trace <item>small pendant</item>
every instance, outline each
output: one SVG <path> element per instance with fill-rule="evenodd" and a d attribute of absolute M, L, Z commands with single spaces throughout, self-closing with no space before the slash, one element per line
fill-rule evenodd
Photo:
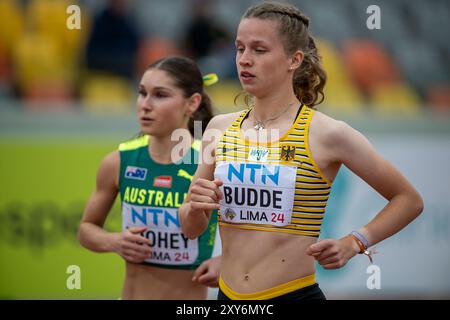
<path fill-rule="evenodd" d="M 265 129 L 264 128 L 264 127 L 263 123 L 257 121 L 255 122 L 254 123 L 254 129 L 259 130 Z"/>

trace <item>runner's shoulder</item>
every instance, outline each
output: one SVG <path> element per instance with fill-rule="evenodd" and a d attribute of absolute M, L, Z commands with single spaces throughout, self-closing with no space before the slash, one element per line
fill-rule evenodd
<path fill-rule="evenodd" d="M 101 160 L 97 173 L 97 182 L 102 182 L 107 184 L 111 186 L 118 187 L 118 178 L 120 167 L 120 155 L 118 150 L 114 150 L 108 154 Z"/>
<path fill-rule="evenodd" d="M 240 111 L 231 113 L 224 114 L 220 114 L 213 117 L 210 121 L 206 129 L 207 130 L 212 129 L 221 131 L 221 133 L 225 132 L 226 129 L 230 127 L 233 122 L 237 119 L 242 112 L 243 111 Z"/>
<path fill-rule="evenodd" d="M 104 156 L 100 163 L 100 167 L 102 167 L 108 170 L 113 170 L 117 169 L 120 164 L 120 155 L 119 150 L 114 150 Z"/>
<path fill-rule="evenodd" d="M 325 145 L 331 147 L 339 145 L 342 141 L 343 138 L 347 135 L 354 129 L 349 126 L 346 122 L 341 120 L 335 119 L 321 112 L 316 110 L 312 119 L 310 127 L 310 135 L 312 134 L 318 137 L 318 140 Z"/>

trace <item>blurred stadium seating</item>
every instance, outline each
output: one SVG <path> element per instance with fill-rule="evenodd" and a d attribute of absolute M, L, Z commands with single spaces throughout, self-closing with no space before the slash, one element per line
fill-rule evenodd
<path fill-rule="evenodd" d="M 450 2 L 443 0 L 434 0 L 427 2 L 418 0 L 376 1 L 381 10 L 381 30 L 370 30 L 366 27 L 367 7 L 372 3 L 368 0 L 318 0 L 291 1 L 300 7 L 311 19 L 311 31 L 318 39 L 323 62 L 329 76 L 323 110 L 358 116 L 370 111 L 376 111 L 370 114 L 419 114 L 424 110 L 446 114 L 450 104 L 447 93 L 450 82 L 450 45 L 448 41 Z M 77 103 L 89 109 L 95 99 L 105 99 L 104 104 L 116 109 L 118 103 L 129 104 L 122 108 L 131 110 L 133 94 L 119 94 L 123 98 L 103 96 L 100 92 L 106 85 L 85 77 L 84 53 L 92 22 L 100 10 L 105 7 L 107 1 L 77 1 L 82 9 L 82 30 L 69 30 L 64 27 L 67 16 L 66 9 L 70 1 L 34 0 L 15 1 L 11 0 L 0 0 L 0 91 L 3 101 L 9 99 L 22 101 L 26 103 L 37 101 L 41 103 Z M 192 12 L 190 1 L 136 0 L 128 3 L 128 13 L 141 34 L 134 82 L 121 86 L 120 92 L 125 92 L 125 86 L 132 88 L 147 65 L 161 56 L 184 53 L 180 43 Z M 234 34 L 241 15 L 253 1 L 234 1 L 212 0 L 215 19 Z M 235 76 L 210 90 L 220 111 L 233 110 L 233 98 L 223 98 L 234 91 L 239 85 Z M 223 54 L 210 59 L 218 65 L 226 65 L 232 58 Z M 88 89 L 85 81 L 95 86 Z M 396 111 L 388 111 L 392 106 Z M 216 59 L 229 59 L 221 62 Z"/>

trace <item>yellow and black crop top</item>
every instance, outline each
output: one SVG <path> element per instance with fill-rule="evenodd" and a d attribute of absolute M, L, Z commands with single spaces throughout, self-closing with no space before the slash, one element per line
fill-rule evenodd
<path fill-rule="evenodd" d="M 277 141 L 264 143 L 248 140 L 241 131 L 241 125 L 251 109 L 245 109 L 223 134 L 216 148 L 216 162 L 215 177 L 223 181 L 222 191 L 225 197 L 220 202 L 221 207 L 219 211 L 219 225 L 225 227 L 295 234 L 314 237 L 319 237 L 322 222 L 331 188 L 331 184 L 324 176 L 312 158 L 308 143 L 308 131 L 314 110 L 303 105 L 292 127 Z"/>

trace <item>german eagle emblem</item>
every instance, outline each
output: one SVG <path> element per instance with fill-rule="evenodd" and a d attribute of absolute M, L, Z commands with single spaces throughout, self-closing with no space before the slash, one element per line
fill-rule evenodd
<path fill-rule="evenodd" d="M 295 155 L 295 151 L 296 147 L 295 146 L 287 145 L 283 145 L 281 149 L 281 159 L 285 161 L 290 161 L 294 160 Z"/>

